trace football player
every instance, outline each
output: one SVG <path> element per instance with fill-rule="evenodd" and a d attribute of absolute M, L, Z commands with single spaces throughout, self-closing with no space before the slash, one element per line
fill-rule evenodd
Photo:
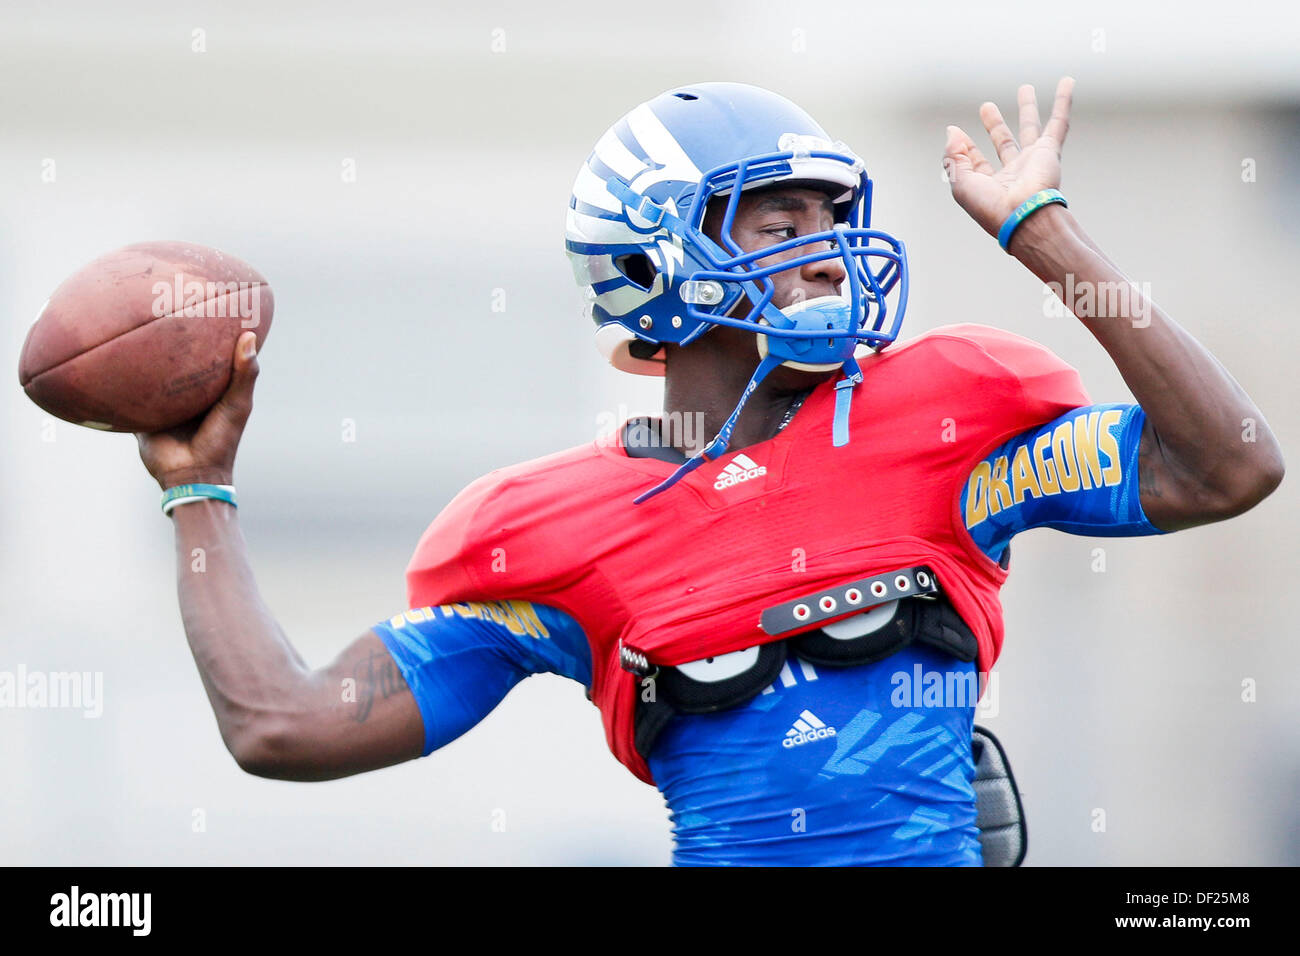
<path fill-rule="evenodd" d="M 710 82 L 674 89 L 632 110 L 603 136 L 579 172 L 568 207 L 566 247 L 605 355 L 620 370 L 665 377 L 664 416 L 629 420 L 596 441 L 491 473 L 470 484 L 431 523 L 407 568 L 409 608 L 367 630 L 328 667 L 309 669 L 263 605 L 244 551 L 231 486 L 236 447 L 250 412 L 257 365 L 250 333 L 238 342 L 231 388 L 196 428 L 139 436 L 141 452 L 175 524 L 181 609 L 188 638 L 227 747 L 248 773 L 289 780 L 330 780 L 429 754 L 473 727 L 526 675 L 548 672 L 575 680 L 600 710 L 612 753 L 641 779 L 660 788 L 672 813 L 676 864 L 987 864 L 976 807 L 977 763 L 989 748 L 972 723 L 982 678 L 997 660 L 1004 634 L 998 592 L 1008 573 L 1010 538 L 1033 526 L 1091 535 L 1151 535 L 1224 519 L 1254 507 L 1282 480 L 1282 453 L 1255 405 L 1219 363 L 1130 283 L 1081 230 L 1058 189 L 1073 83 L 1064 79 L 1042 128 L 1032 87 L 1021 87 L 1018 139 L 989 102 L 980 111 L 1000 164 L 996 169 L 963 130 L 949 126 L 944 160 L 956 202 L 1006 250 L 1061 293 L 1113 359 L 1138 402 L 1094 404 L 1071 366 L 1034 342 L 988 327 L 955 324 L 897 343 L 909 286 L 905 245 L 871 224 L 871 183 L 861 159 L 783 97 L 746 85 Z M 207 548 L 207 573 L 187 572 L 193 547 Z"/>

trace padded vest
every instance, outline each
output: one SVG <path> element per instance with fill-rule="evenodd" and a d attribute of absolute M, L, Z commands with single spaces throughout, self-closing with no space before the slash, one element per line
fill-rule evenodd
<path fill-rule="evenodd" d="M 579 621 L 592 648 L 591 698 L 601 711 L 608 743 L 615 756 L 643 781 L 654 781 L 634 738 L 640 677 L 622 665 L 627 654 L 653 667 L 671 667 L 795 637 L 796 632 L 768 633 L 761 624 L 765 610 L 872 575 L 909 567 L 931 568 L 952 608 L 974 636 L 979 670 L 986 673 L 999 655 L 1004 629 L 998 594 L 1007 572 L 981 552 L 966 529 L 960 498 L 966 480 L 978 460 L 1007 439 L 1091 401 L 1074 370 L 1040 345 L 1003 331 L 974 325 L 948 326 L 861 360 L 865 381 L 854 390 L 848 445 L 832 445 L 833 379 L 815 388 L 789 425 L 772 439 L 725 454 L 639 506 L 631 499 L 676 470 L 669 462 L 629 457 L 616 431 L 587 444 L 492 472 L 467 486 L 426 530 L 406 571 L 411 607 L 471 601 L 528 600 L 557 607 Z M 743 453 L 746 481 L 726 482 L 721 475 Z M 808 621 L 807 632 L 861 612 L 842 606 L 826 620 Z"/>
<path fill-rule="evenodd" d="M 648 760 L 657 737 L 676 714 L 700 714 L 720 711 L 743 705 L 772 684 L 791 655 L 824 667 L 860 666 L 886 659 L 914 642 L 934 647 L 964 662 L 976 660 L 979 646 L 974 634 L 940 594 L 898 599 L 790 638 L 673 667 L 662 667 L 642 676 L 635 718 L 635 744 L 642 758 Z"/>

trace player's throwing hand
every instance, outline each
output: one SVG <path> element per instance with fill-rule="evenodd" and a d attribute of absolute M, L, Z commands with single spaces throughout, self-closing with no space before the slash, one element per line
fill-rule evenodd
<path fill-rule="evenodd" d="M 1020 134 L 1018 143 L 995 103 L 985 102 L 980 108 L 980 116 L 995 148 L 1003 168 L 996 170 L 961 127 L 948 126 L 944 163 L 954 199 L 987 232 L 995 236 L 1008 217 L 1021 203 L 1041 190 L 1058 188 L 1061 181 L 1060 154 L 1067 133 L 1074 80 L 1065 76 L 1058 84 L 1051 115 L 1045 128 L 1041 128 L 1035 92 L 1031 84 L 1022 85 L 1018 92 Z"/>
<path fill-rule="evenodd" d="M 258 371 L 255 334 L 246 331 L 236 342 L 231 383 L 218 402 L 200 418 L 173 429 L 158 432 L 137 434 L 141 457 L 147 469 L 163 489 L 190 482 L 205 482 L 223 485 L 231 484 L 236 451 L 252 408 L 253 391 Z"/>

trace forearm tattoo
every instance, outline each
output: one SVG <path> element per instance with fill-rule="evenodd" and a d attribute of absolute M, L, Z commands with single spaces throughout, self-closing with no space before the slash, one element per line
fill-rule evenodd
<path fill-rule="evenodd" d="M 385 652 L 371 652 L 358 662 L 357 677 L 357 709 L 353 719 L 358 723 L 366 722 L 371 713 L 376 700 L 385 700 L 406 689 L 406 684 L 391 656 Z"/>

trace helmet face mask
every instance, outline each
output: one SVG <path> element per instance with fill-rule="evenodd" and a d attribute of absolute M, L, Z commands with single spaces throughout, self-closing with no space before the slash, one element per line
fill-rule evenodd
<path fill-rule="evenodd" d="M 785 347 L 801 352 L 816 351 L 817 355 L 801 354 L 790 358 L 836 366 L 852 356 L 858 341 L 879 349 L 895 340 L 904 309 L 891 318 L 886 296 L 902 280 L 900 301 L 905 309 L 906 286 L 905 255 L 901 242 L 868 227 L 871 184 L 858 158 L 839 143 L 834 150 L 814 150 L 804 154 L 782 152 L 745 160 L 719 174 L 706 175 L 700 197 L 706 204 L 718 192 L 710 187 L 719 180 L 740 184 L 740 189 L 728 188 L 719 233 L 725 252 L 710 244 L 721 256 L 710 270 L 697 271 L 691 278 L 696 283 L 712 282 L 726 288 L 721 308 L 701 309 L 694 304 L 691 288 L 683 295 L 690 317 L 699 321 L 748 329 L 757 324 L 774 327 L 763 335 L 782 339 Z M 807 180 L 783 180 L 756 188 L 746 186 L 755 179 L 752 169 L 788 168 L 800 161 L 843 163 L 850 172 L 857 171 L 859 181 L 849 201 L 837 204 L 835 224 L 831 229 L 808 233 L 753 251 L 743 250 L 732 235 L 741 194 L 815 185 Z M 814 330 L 782 323 L 809 303 L 800 302 L 779 310 L 771 303 L 776 291 L 772 275 L 834 258 L 845 271 L 840 293 L 849 308 L 837 310 L 826 327 L 839 342 L 814 337 Z M 750 307 L 742 317 L 728 314 L 745 293 Z M 796 256 L 765 265 L 760 261 L 796 252 Z M 694 238 L 695 245 L 703 247 L 707 239 Z M 690 223 L 702 235 L 702 216 L 700 224 Z"/>
<path fill-rule="evenodd" d="M 833 367 L 852 357 L 858 344 L 879 350 L 896 339 L 906 306 L 908 278 L 904 246 L 890 235 L 870 228 L 871 183 L 861 159 L 842 143 L 831 142 L 823 130 L 794 104 L 768 91 L 738 84 L 707 83 L 668 92 L 632 111 L 604 135 L 578 176 L 570 203 L 566 245 L 578 283 L 586 289 L 600 349 L 617 368 L 642 374 L 664 375 L 662 344 L 688 345 L 716 324 L 763 332 L 768 344 L 788 354 L 786 364 Z M 834 228 L 800 236 L 751 252 L 744 251 L 731 234 L 742 194 L 781 188 L 819 188 L 834 202 Z M 773 274 L 834 258 L 844 268 L 843 305 L 829 303 L 832 314 L 795 321 L 774 304 Z M 711 202 L 725 203 L 718 243 L 705 234 L 704 223 Z M 890 310 L 886 297 L 897 287 L 897 309 Z M 803 250 L 768 266 L 757 262 Z"/>

